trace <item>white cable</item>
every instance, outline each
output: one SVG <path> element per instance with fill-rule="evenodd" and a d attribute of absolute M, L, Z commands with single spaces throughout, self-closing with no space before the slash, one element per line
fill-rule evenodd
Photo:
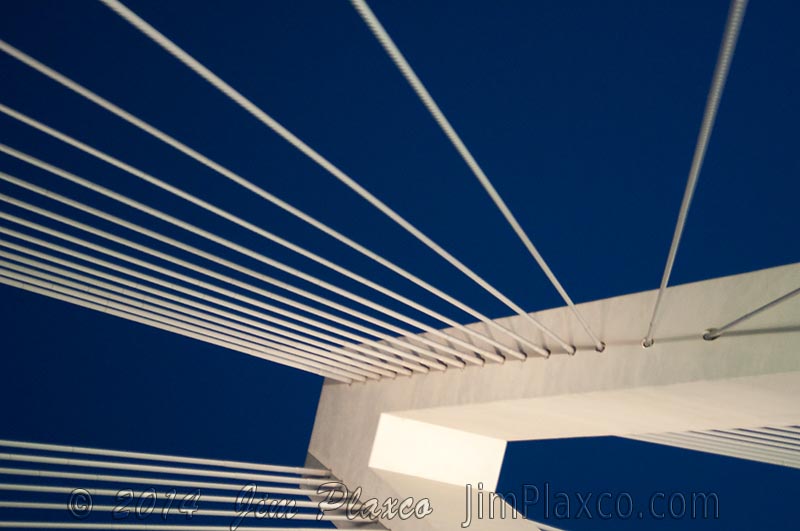
<path fill-rule="evenodd" d="M 324 364 L 331 364 L 345 371 L 351 372 L 372 379 L 379 379 L 379 375 L 367 365 L 324 351 L 316 353 L 290 347 L 257 337 L 239 333 L 205 320 L 213 317 L 201 314 L 206 319 L 198 319 L 142 302 L 142 299 L 133 299 L 102 289 L 101 282 L 95 281 L 95 283 L 75 282 L 81 275 L 74 275 L 74 280 L 51 274 L 0 259 L 0 266 L 12 271 L 46 282 L 60 285 L 86 294 L 79 297 L 74 293 L 69 293 L 70 295 L 110 307 L 117 307 L 115 303 L 120 303 L 119 309 L 127 311 L 126 306 L 147 312 L 146 317 L 153 319 L 159 315 L 159 321 L 180 327 L 186 324 L 194 325 L 193 330 L 201 328 L 208 330 L 201 333 L 250 348 L 259 348 L 263 347 L 307 359 L 316 360 L 321 356 L 334 361 L 323 360 Z M 82 278 L 91 281 L 87 276 Z"/>
<path fill-rule="evenodd" d="M 565 342 L 494 287 L 418 229 L 399 214 L 368 191 L 340 169 L 296 136 L 261 109 L 165 36 L 117 0 L 99 0 L 173 56 L 296 148 L 416 238 L 481 287 L 554 340 L 570 353 L 575 353 L 575 347 Z M 252 183 L 241 179 L 238 183 L 268 200 L 270 195 Z"/>
<path fill-rule="evenodd" d="M 386 294 L 467 334 L 487 342 L 514 358 L 525 360 L 525 356 L 488 336 L 461 324 L 329 262 L 254 225 L 240 219 L 154 177 L 74 139 L 0 103 L 0 112 L 18 120 L 123 170 L 149 183 L 159 187 L 277 243 L 297 252 L 382 293 Z M 502 362 L 503 358 L 492 352 L 479 348 L 452 335 L 435 329 L 404 315 L 286 265 L 223 239 L 215 235 L 86 180 L 5 145 L 0 143 L 0 151 L 31 164 L 139 210 L 240 252 L 306 281 L 417 327 L 482 355 L 488 360 Z M 442 346 L 420 336 L 414 336 L 418 340 L 435 347 Z"/>
<path fill-rule="evenodd" d="M 800 456 L 795 449 L 787 449 L 747 443 L 709 432 L 697 431 L 688 431 L 690 432 L 677 433 L 671 434 L 674 436 L 698 439 L 712 445 L 731 448 L 742 447 L 755 454 L 759 454 L 767 456 L 782 456 L 800 461 Z"/>
<path fill-rule="evenodd" d="M 779 433 L 783 436 L 787 436 L 797 438 L 793 436 L 800 435 L 800 427 L 796 426 L 788 426 L 774 427 L 766 426 L 762 428 L 771 432 Z"/>
<path fill-rule="evenodd" d="M 228 327 L 247 333 L 256 335 L 297 348 L 315 347 L 315 351 L 320 350 L 335 352 L 372 365 L 375 371 L 390 377 L 394 376 L 391 372 L 409 376 L 412 372 L 402 366 L 398 360 L 392 360 L 397 365 L 385 364 L 372 358 L 342 349 L 326 343 L 263 323 L 214 307 L 170 293 L 109 274 L 21 246 L 0 239 L 0 247 L 8 248 L 97 277 L 91 278 L 15 254 L 0 251 L 0 256 L 50 272 L 56 273 L 66 277 L 89 279 L 87 283 L 94 283 L 99 286 L 104 285 L 113 290 L 120 289 L 97 279 L 102 278 L 136 291 L 123 289 L 121 293 L 126 293 L 149 302 L 199 317 L 202 313 L 192 308 L 223 317 L 216 320 Z M 161 298 L 150 297 L 142 293 L 149 293 Z M 285 339 L 279 336 L 285 336 L 290 339 Z"/>
<path fill-rule="evenodd" d="M 33 284 L 8 277 L 13 273 L 3 273 L 0 277 L 0 283 L 42 295 L 104 313 L 122 318 L 209 343 L 270 361 L 313 373 L 345 383 L 351 383 L 352 379 L 341 376 L 332 370 L 321 369 L 313 365 L 308 365 L 252 349 L 245 348 L 228 342 L 223 341 L 149 319 L 131 313 L 120 311 L 73 297 L 68 296 L 49 289 L 40 288 Z"/>
<path fill-rule="evenodd" d="M 704 160 L 722 94 L 727 78 L 748 0 L 732 0 L 710 90 L 708 94 L 703 118 L 686 186 L 660 286 L 647 332 L 642 344 L 646 348 L 651 346 L 654 342 L 655 327 L 664 292 L 668 284 L 694 192 Z"/>
<path fill-rule="evenodd" d="M 0 152 L 31 164 L 69 181 L 99 193 L 176 226 L 302 279 L 396 318 L 444 339 L 476 352 L 493 361 L 502 362 L 503 357 L 435 329 L 399 313 L 272 259 L 139 202 L 15 149 L 0 143 Z M 323 304 L 405 336 L 413 335 L 413 333 L 391 324 L 250 269 L 245 268 L 235 263 L 210 254 L 176 240 L 128 223 L 126 227 L 215 262 L 319 303 Z M 76 202 L 7 174 L 0 174 L 0 178 L 40 194 L 85 210 L 86 206 L 76 206 Z M 439 348 L 479 365 L 483 363 L 480 359 L 419 336 L 414 336 L 415 339 L 433 348 Z M 118 224 L 127 223 L 92 208 L 94 215 Z M 407 347 L 407 344 L 384 335 L 383 339 Z M 428 350 L 411 346 L 420 353 L 428 354 Z"/>
<path fill-rule="evenodd" d="M 81 204 L 15 177 L 0 172 L 0 178 L 9 182 L 109 221 L 240 272 L 337 310 L 405 336 L 414 335 L 409 331 L 289 284 L 255 271 L 142 227 L 124 221 L 119 218 Z M 102 194 L 181 228 L 264 263 L 295 275 L 315 284 L 344 295 L 370 307 L 382 308 L 381 306 L 361 297 L 357 296 L 315 277 L 308 275 L 242 246 L 121 195 L 85 179 L 0 143 L 0 151 L 50 172 L 69 181 Z M 386 308 L 386 313 L 445 339 L 450 340 L 468 349 L 473 350 L 494 361 L 503 361 L 502 357 L 434 329 L 420 322 Z M 432 348 L 439 348 L 478 365 L 483 364 L 479 358 L 447 347 L 423 337 L 414 337 Z M 360 331 L 381 337 L 390 343 L 397 343 L 404 347 L 409 345 L 390 336 L 361 327 Z M 308 310 L 305 306 L 285 298 L 284 303 Z M 415 348 L 419 353 L 428 354 L 428 349 Z"/>
<path fill-rule="evenodd" d="M 264 347 L 233 337 L 208 331 L 201 328 L 161 317 L 160 315 L 143 310 L 137 307 L 120 304 L 76 290 L 63 287 L 52 282 L 44 281 L 6 269 L 0 268 L 0 275 L 28 285 L 36 287 L 53 294 L 59 294 L 68 298 L 68 302 L 92 304 L 91 309 L 99 309 L 120 317 L 135 316 L 151 322 L 158 323 L 176 330 L 181 330 L 193 333 L 197 339 L 204 341 L 206 337 L 212 338 L 221 342 L 243 348 L 250 352 L 264 353 L 278 359 L 293 361 L 341 376 L 347 379 L 361 382 L 366 381 L 365 377 L 359 375 L 353 370 L 338 368 L 337 364 L 328 360 L 316 361 L 312 359 L 301 359 L 278 350 Z"/>
<path fill-rule="evenodd" d="M 352 521 L 357 524 L 362 524 L 366 522 L 373 522 L 377 519 L 370 518 L 368 514 L 357 513 L 353 515 L 343 514 L 320 514 L 316 512 L 300 512 L 275 510 L 271 511 L 260 507 L 248 509 L 245 506 L 245 510 L 237 511 L 232 508 L 219 510 L 200 508 L 192 511 L 193 516 L 210 516 L 214 517 L 221 516 L 298 521 Z M 0 501 L 0 508 L 23 510 L 51 510 L 64 511 L 65 507 L 64 503 L 55 503 L 8 501 Z M 169 514 L 186 514 L 186 509 L 176 506 L 155 506 L 151 509 L 155 514 L 165 516 Z M 119 505 L 99 505 L 92 505 L 92 512 L 99 513 L 111 513 L 118 509 Z M 151 531 L 160 529 L 162 525 L 151 525 L 144 527 Z M 231 526 L 227 529 L 238 529 L 238 526 Z M 130 528 L 132 525 L 126 525 L 121 528 Z M 185 526 L 174 526 L 182 530 Z M 256 514 L 256 511 L 263 511 L 263 513 Z M 19 528 L 25 529 L 24 523 Z"/>
<path fill-rule="evenodd" d="M 795 446 L 800 446 L 800 437 L 793 437 L 787 433 L 781 434 L 768 432 L 765 428 L 735 428 L 735 431 L 742 433 L 747 433 L 778 442 L 787 443 L 791 444 Z"/>
<path fill-rule="evenodd" d="M 232 298 L 237 298 L 263 309 L 344 337 L 357 341 L 362 344 L 375 346 L 399 355 L 402 351 L 351 332 L 270 304 L 238 294 L 224 288 L 140 260 L 84 241 L 81 245 L 178 279 L 191 285 L 197 285 L 209 290 L 224 294 Z M 201 271 L 205 274 L 266 297 L 272 297 L 271 293 L 236 280 L 151 249 L 128 240 L 52 212 L 0 193 L 0 200 L 7 203 L 120 244 L 163 259 L 194 271 Z M 0 211 L 0 218 L 9 220 L 64 239 L 81 241 L 72 237 L 49 228 Z M 422 358 L 412 356 L 413 360 L 433 368 L 444 370 L 445 366 Z M 463 363 L 456 360 L 449 360 L 449 364 L 463 367 Z M 428 356 L 447 359 L 443 356 L 425 351 Z"/>
<path fill-rule="evenodd" d="M 173 487 L 186 487 L 190 489 L 208 489 L 240 492 L 244 486 L 240 482 L 234 483 L 222 483 L 214 482 L 177 480 L 172 478 L 125 476 L 69 472 L 65 472 L 46 469 L 41 470 L 0 467 L 0 474 L 7 475 L 64 479 L 72 479 L 84 481 L 94 481 L 111 483 L 134 484 L 142 484 L 150 486 L 161 485 Z M 317 496 L 318 491 L 311 489 L 284 487 L 256 484 L 257 492 L 275 494 L 286 494 L 300 496 Z"/>
<path fill-rule="evenodd" d="M 205 283 L 196 279 L 112 250 L 107 248 L 4 212 L 0 211 L 0 218 L 93 250 L 185 282 L 190 285 L 195 285 L 231 298 L 235 300 L 240 300 L 268 311 L 280 314 L 344 336 L 349 335 L 359 337 L 345 331 L 271 305 L 212 284 Z M 378 346 L 385 350 L 419 363 L 436 368 L 441 368 L 434 363 L 382 344 L 371 341 L 362 341 L 362 345 Z M 0 200 L 23 207 L 28 206 L 33 211 L 38 211 L 43 215 L 55 218 L 62 218 L 65 223 L 73 225 L 78 223 L 68 219 L 0 194 Z M 332 337 L 323 334 L 317 330 L 310 329 L 298 324 L 281 321 L 274 316 L 262 316 L 265 320 L 281 324 L 317 337 Z M 0 232 L 10 233 L 7 229 L 0 228 Z M 31 240 L 30 236 L 23 236 L 23 239 Z M 350 347 L 356 349 L 356 345 L 348 343 Z M 90 262 L 98 263 L 96 259 L 89 259 Z M 374 352 L 367 350 L 369 354 L 378 355 Z M 87 226 L 91 231 L 95 229 Z"/>
<path fill-rule="evenodd" d="M 595 345 L 596 350 L 602 352 L 606 346 L 592 331 L 588 324 L 531 240 L 474 157 L 450 123 L 375 14 L 364 0 L 350 0 L 354 7 L 413 89 L 485 190 L 544 273 L 569 307 Z"/>
<path fill-rule="evenodd" d="M 10 175 L 0 172 L 1 179 L 105 220 L 194 254 L 266 282 L 278 285 L 288 291 L 306 293 L 313 300 L 326 300 L 305 291 L 201 250 L 101 211 L 42 188 Z M 390 343 L 405 347 L 409 345 L 388 335 L 371 329 L 329 313 L 268 291 L 263 290 L 212 271 L 140 245 L 121 238 L 114 237 L 102 231 L 97 231 L 97 235 L 101 235 L 107 239 L 118 238 L 114 241 L 179 265 L 186 268 L 243 288 L 266 297 L 371 335 L 378 337 Z M 435 346 L 449 353 L 471 361 L 480 366 L 483 362 L 478 358 L 430 341 Z M 444 356 L 439 357 L 427 349 L 414 348 L 422 354 L 433 356 L 459 368 L 464 367 L 463 363 L 451 360 Z M 346 313 L 365 315 L 331 301 L 330 306 Z M 399 333 L 410 333 L 398 327 Z M 0 144 L 0 151 L 5 151 L 6 147 Z M 46 169 L 53 171 L 59 169 L 51 167 Z M 69 176 L 79 179 L 76 175 Z M 31 206 L 22 208 L 37 208 Z M 87 230 L 83 224 L 83 230 Z"/>
<path fill-rule="evenodd" d="M 341 356 L 333 356 L 332 350 L 320 348 L 289 340 L 221 318 L 212 313 L 205 313 L 195 309 L 205 305 L 182 299 L 192 306 L 176 304 L 168 300 L 151 297 L 145 294 L 122 289 L 119 295 L 120 287 L 100 280 L 11 253 L 0 250 L 0 257 L 35 268 L 46 273 L 79 282 L 90 289 L 99 288 L 118 297 L 125 298 L 131 297 L 139 303 L 148 303 L 148 310 L 157 313 L 171 311 L 163 315 L 172 315 L 176 312 L 183 315 L 175 318 L 183 319 L 187 316 L 195 317 L 194 323 L 223 333 L 232 334 L 262 345 L 281 349 L 288 348 L 326 357 L 351 364 L 364 370 L 392 378 L 396 376 L 394 371 L 399 371 L 400 367 L 391 367 L 384 365 L 375 365 L 375 360 L 356 361 L 358 355 L 341 350 Z M 164 293 L 169 299 L 179 299 Z M 153 305 L 166 309 L 155 310 Z M 5 267 L 11 267 L 7 262 Z M 103 274 L 97 271 L 98 276 Z M 0 246 L 5 242 L 0 241 Z M 276 342 L 281 346 L 275 346 Z"/>
<path fill-rule="evenodd" d="M 417 372 L 427 373 L 429 369 L 425 366 L 417 364 L 418 358 L 401 351 L 400 359 L 393 358 L 380 352 L 372 350 L 363 345 L 349 343 L 341 339 L 274 316 L 268 315 L 187 287 L 160 279 L 128 268 L 45 241 L 0 225 L 0 232 L 31 243 L 75 257 L 90 263 L 104 267 L 176 291 L 270 322 L 310 335 L 353 350 L 388 361 L 393 361 Z M 44 233 L 99 252 L 125 260 L 138 265 L 143 262 L 65 234 L 4 213 L 0 210 L 0 217 Z M 226 290 L 215 288 L 212 290 L 237 300 L 243 300 L 251 304 L 253 300 Z M 176 276 L 166 272 L 168 276 Z M 256 306 L 261 304 L 256 300 Z"/>
<path fill-rule="evenodd" d="M 64 487 L 60 486 L 0 483 L 0 491 L 33 492 L 51 494 L 72 494 L 79 487 L 71 486 Z M 130 493 L 134 499 L 139 500 L 145 495 L 154 496 L 158 500 L 183 500 L 196 494 L 191 492 L 172 492 L 164 491 L 160 492 L 148 491 L 137 491 L 126 489 L 126 493 Z M 319 508 L 326 510 L 338 508 L 338 504 L 327 503 L 323 501 L 310 501 L 299 499 L 291 499 L 297 508 Z M 204 494 L 201 499 L 205 503 L 227 503 L 232 505 L 243 500 L 237 496 L 213 496 Z M 91 497 L 102 496 L 115 498 L 120 492 L 119 490 L 111 489 L 85 488 Z M 269 498 L 279 503 L 287 499 Z"/>
<path fill-rule="evenodd" d="M 253 191 L 282 209 L 373 260 L 479 320 L 488 326 L 509 336 L 524 346 L 545 357 L 549 355 L 549 350 L 536 345 L 514 331 L 500 325 L 481 313 L 366 248 L 305 213 L 252 184 L 242 177 L 208 158 L 163 132 L 129 113 L 75 82 L 43 64 L 0 39 L 0 50 L 117 116 L 227 178 L 245 187 L 254 187 Z M 144 175 L 134 173 L 117 162 L 113 162 L 96 150 L 92 150 L 93 155 L 201 207 L 337 272 L 433 317 L 443 322 L 449 322 L 443 316 L 411 300 L 287 241 L 163 182 L 149 179 Z M 31 126 L 89 153 L 89 146 L 80 147 L 50 128 L 38 127 L 32 123 L 18 118 Z M 461 325 L 456 326 L 471 334 L 477 333 Z M 525 357 L 516 352 L 516 357 Z M 3 110 L 8 116 L 13 115 Z"/>
<path fill-rule="evenodd" d="M 100 524 L 83 522 L 85 521 L 65 522 L 31 521 L 0 521 L 0 528 L 25 529 L 65 529 L 88 530 L 121 531 L 231 531 L 231 525 L 201 525 L 181 524 L 177 525 L 167 524 L 141 524 L 137 523 L 131 524 L 104 523 Z M 286 531 L 287 527 L 237 526 L 236 531 Z M 319 531 L 319 527 L 306 527 L 298 528 L 287 528 L 293 531 Z M 363 531 L 367 531 L 369 527 L 363 527 Z"/>
<path fill-rule="evenodd" d="M 232 479 L 238 480 L 288 484 L 300 486 L 304 485 L 316 487 L 330 482 L 330 478 L 307 478 L 303 477 L 224 470 L 189 468 L 182 466 L 175 466 L 157 465 L 117 461 L 110 461 L 91 459 L 78 459 L 70 457 L 61 457 L 0 452 L 0 461 L 6 461 L 77 467 L 84 467 L 174 475 Z"/>
<path fill-rule="evenodd" d="M 707 329 L 703 336 L 704 339 L 708 341 L 716 339 L 724 335 L 726 331 L 751 318 L 758 314 L 798 295 L 800 295 L 800 288 L 797 288 L 789 292 L 734 320 L 718 328 L 713 328 Z"/>
<path fill-rule="evenodd" d="M 266 472 L 312 476 L 326 477 L 330 476 L 330 471 L 323 468 L 295 467 L 269 464 L 206 458 L 129 451 L 44 443 L 0 439 L 0 446 L 5 447 L 41 451 L 123 458 L 128 459 L 168 462 L 189 464 L 206 465 L 221 468 L 229 468 L 262 471 Z"/>
<path fill-rule="evenodd" d="M 719 435 L 721 438 L 730 440 L 739 441 L 756 446 L 760 446 L 768 448 L 775 448 L 797 452 L 800 458 L 800 445 L 797 444 L 747 433 L 743 433 L 737 429 L 731 430 L 719 430 L 713 429 L 702 433 L 707 433 L 715 436 Z M 692 433 L 699 433 L 697 432 L 689 432 Z"/>

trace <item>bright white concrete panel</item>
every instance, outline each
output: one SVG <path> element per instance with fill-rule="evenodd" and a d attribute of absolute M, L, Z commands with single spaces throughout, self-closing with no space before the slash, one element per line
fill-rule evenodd
<path fill-rule="evenodd" d="M 506 447 L 505 440 L 435 425 L 384 413 L 380 418 L 369 462 L 371 468 L 394 472 L 463 487 L 467 484 L 477 485 L 482 482 L 484 490 L 494 491 L 498 482 Z"/>

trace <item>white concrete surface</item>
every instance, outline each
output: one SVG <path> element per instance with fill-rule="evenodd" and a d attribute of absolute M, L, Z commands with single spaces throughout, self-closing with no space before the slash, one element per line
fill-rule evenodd
<path fill-rule="evenodd" d="M 564 337 L 573 338 L 580 351 L 573 357 L 558 354 L 558 348 L 548 345 L 555 353 L 549 360 L 532 357 L 526 361 L 467 368 L 374 383 L 347 385 L 325 382 L 309 451 L 348 484 L 362 486 L 366 495 L 380 497 L 388 494 L 412 496 L 425 480 L 407 474 L 405 483 L 390 483 L 368 465 L 381 413 L 391 413 L 396 416 L 504 440 L 520 440 L 599 435 L 611 435 L 800 424 L 800 297 L 747 321 L 737 332 L 709 343 L 701 338 L 704 330 L 727 322 L 799 286 L 800 264 L 791 265 L 668 288 L 653 348 L 641 348 L 655 296 L 654 290 L 579 305 L 591 326 L 609 346 L 604 354 L 597 353 L 565 307 L 536 313 L 538 319 Z M 422 522 L 387 522 L 390 529 L 460 529 L 457 521 L 449 527 Z M 545 344 L 538 332 L 530 329 L 522 318 L 499 319 L 522 334 Z M 463 506 L 465 500 L 454 495 L 449 502 Z M 506 529 L 503 522 L 495 522 L 495 529 Z"/>
<path fill-rule="evenodd" d="M 384 413 L 380 418 L 369 462 L 369 468 L 403 474 L 463 487 L 467 484 L 483 484 L 486 490 L 492 491 L 496 488 L 505 454 L 506 444 L 504 440 Z"/>

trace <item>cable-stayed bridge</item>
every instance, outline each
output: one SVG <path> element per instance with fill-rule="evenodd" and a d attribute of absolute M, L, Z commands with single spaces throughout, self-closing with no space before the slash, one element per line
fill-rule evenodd
<path fill-rule="evenodd" d="M 16 123 L 240 230 L 259 241 L 278 246 L 342 277 L 343 283 L 332 282 L 190 220 L 22 149 L 11 139 L 0 144 L 4 157 L 42 172 L 78 191 L 81 199 L 44 186 L 22 173 L 0 171 L 0 179 L 15 192 L 0 195 L 0 283 L 322 376 L 326 378 L 309 452 L 321 464 L 291 471 L 245 463 L 233 468 L 289 472 L 292 478 L 252 477 L 267 482 L 301 485 L 289 494 L 314 498 L 302 485 L 321 482 L 304 476 L 331 475 L 377 499 L 429 498 L 438 510 L 422 519 L 358 522 L 331 511 L 326 519 L 340 525 L 385 526 L 392 529 L 450 529 L 459 526 L 464 484 L 482 484 L 487 493 L 495 490 L 507 441 L 609 435 L 800 468 L 798 389 L 800 385 L 800 361 L 796 355 L 800 336 L 800 263 L 674 287 L 670 279 L 734 55 L 747 1 L 734 0 L 730 6 L 688 176 L 660 283 L 656 289 L 577 305 L 506 202 L 379 19 L 364 0 L 351 3 L 473 175 L 532 260 L 562 299 L 565 306 L 532 314 L 371 191 L 146 20 L 117 0 L 100 0 L 122 20 L 350 190 L 507 309 L 508 317 L 495 319 L 273 193 L 269 189 L 114 102 L 114 94 L 102 94 L 11 43 L 0 39 L 0 51 L 41 77 L 109 113 L 117 119 L 344 246 L 470 318 L 462 322 L 285 237 L 215 202 L 212 194 L 201 196 L 48 123 L 47 116 L 34 116 L 0 101 L 0 112 Z M 38 461 L 70 466 L 101 467 L 192 475 L 187 469 L 49 457 Z M 552 527 L 527 520 L 504 519 L 474 523 L 488 529 Z M 5 485 L 5 491 L 55 492 L 56 486 Z M 9 502 L 2 508 L 55 509 L 44 502 Z M 197 475 L 248 478 L 215 469 L 197 471 Z M 83 449 L 76 452 L 112 457 L 114 450 Z M 158 460 L 163 457 L 122 452 L 124 458 Z M 301 502 L 328 515 L 317 501 Z M 74 520 L 63 527 L 92 528 Z M 40 450 L 61 452 L 73 450 L 52 446 Z M 17 448 L 37 443 L 4 442 Z M 0 525 L 26 527 L 14 520 Z"/>

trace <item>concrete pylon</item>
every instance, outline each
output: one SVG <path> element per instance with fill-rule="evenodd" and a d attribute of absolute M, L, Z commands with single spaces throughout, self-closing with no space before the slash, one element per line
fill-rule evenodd
<path fill-rule="evenodd" d="M 380 499 L 430 498 L 434 512 L 425 518 L 383 522 L 390 530 L 460 529 L 465 519 L 466 484 L 491 492 L 496 486 L 506 441 L 613 435 L 634 437 L 645 434 L 800 425 L 800 296 L 758 315 L 713 341 L 703 339 L 704 331 L 726 323 L 800 286 L 800 263 L 673 287 L 666 291 L 653 347 L 641 347 L 657 292 L 649 291 L 581 304 L 579 309 L 607 345 L 606 352 L 596 353 L 566 307 L 534 313 L 535 318 L 579 347 L 577 355 L 559 354 L 555 347 L 550 359 L 531 357 L 523 362 L 516 361 L 346 386 L 329 380 L 323 388 L 309 451 L 349 486 L 361 486 L 365 496 Z M 470 528 L 503 529 L 537 529 L 536 524 L 513 518 L 473 521 Z M 528 338 L 547 344 L 540 334 L 518 316 L 498 320 Z"/>

